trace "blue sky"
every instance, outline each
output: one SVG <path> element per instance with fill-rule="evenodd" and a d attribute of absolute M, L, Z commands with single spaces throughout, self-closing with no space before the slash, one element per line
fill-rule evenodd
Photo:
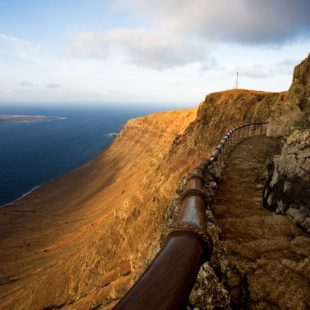
<path fill-rule="evenodd" d="M 235 0 L 233 8 L 229 0 L 125 0 L 105 1 L 101 0 L 7 1 L 0 0 L 0 103 L 18 102 L 48 104 L 52 102 L 68 103 L 95 103 L 102 104 L 114 102 L 149 103 L 184 105 L 196 104 L 210 92 L 234 88 L 236 71 L 240 72 L 240 87 L 273 91 L 286 90 L 290 85 L 293 67 L 310 53 L 310 2 L 303 0 Z"/>

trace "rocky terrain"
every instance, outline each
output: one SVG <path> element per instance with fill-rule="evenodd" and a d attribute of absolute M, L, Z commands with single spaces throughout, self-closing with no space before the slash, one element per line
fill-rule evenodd
<path fill-rule="evenodd" d="M 189 300 L 189 309 L 196 309 L 307 309 L 310 305 L 309 292 L 310 240 L 308 236 L 292 222 L 288 216 L 279 215 L 262 208 L 262 189 L 264 185 L 266 168 L 265 163 L 266 159 L 278 152 L 280 140 L 259 136 L 248 138 L 234 148 L 227 161 L 228 161 L 222 172 L 222 179 L 218 186 L 211 208 L 215 226 L 209 226 L 208 230 L 212 233 L 215 247 L 213 255 L 210 262 L 204 264 L 200 271 L 198 278 Z"/>
<path fill-rule="evenodd" d="M 281 106 L 281 116 L 290 122 L 290 113 L 299 117 L 299 107 L 290 109 L 285 108 L 289 99 L 296 98 L 291 92 L 271 93 L 243 90 L 231 90 L 208 95 L 196 110 L 157 113 L 152 115 L 131 120 L 127 123 L 108 149 L 103 152 L 96 158 L 80 168 L 46 184 L 25 197 L 0 210 L 0 305 L 5 309 L 110 309 L 123 296 L 158 250 L 161 231 L 176 187 L 187 172 L 208 157 L 224 132 L 238 125 L 259 120 L 267 120 L 272 114 L 273 120 L 279 120 L 276 116 Z M 281 137 L 281 122 L 273 122 L 268 133 Z M 300 98 L 304 98 L 303 88 L 297 88 Z M 229 299 L 230 290 L 226 290 Z"/>
<path fill-rule="evenodd" d="M 269 173 L 264 194 L 264 205 L 269 209 L 279 214 L 287 214 L 298 225 L 306 232 L 310 233 L 310 54 L 300 65 L 297 65 L 294 71 L 293 80 L 286 99 L 281 103 L 281 109 L 276 106 L 272 114 L 268 132 L 269 136 L 281 136 L 283 139 L 283 145 L 281 153 L 277 156 L 270 158 L 268 163 Z"/>
<path fill-rule="evenodd" d="M 264 201 L 265 207 L 279 214 L 286 214 L 290 216 L 296 224 L 297 224 L 308 233 L 310 233 L 310 146 L 310 129 L 299 130 L 295 130 L 288 136 L 280 154 L 268 162 L 269 174 L 268 180 L 264 193 L 265 197 Z"/>

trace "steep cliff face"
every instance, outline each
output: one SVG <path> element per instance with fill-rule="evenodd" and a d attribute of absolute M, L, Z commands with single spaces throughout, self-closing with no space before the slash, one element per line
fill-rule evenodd
<path fill-rule="evenodd" d="M 280 214 L 287 214 L 300 226 L 309 233 L 310 231 L 310 53 L 309 56 L 295 68 L 292 84 L 289 90 L 287 98 L 282 104 L 281 109 L 276 105 L 276 110 L 273 111 L 268 133 L 272 136 L 283 136 L 283 147 L 280 155 L 274 157 L 269 164 L 269 174 L 264 195 L 265 206 L 269 209 L 275 211 Z"/>
<path fill-rule="evenodd" d="M 160 225 L 165 209 L 163 199 L 168 198 L 155 181 L 159 165 L 168 151 L 175 136 L 181 133 L 196 116 L 196 110 L 183 110 L 185 111 L 159 113 L 129 121 L 109 148 L 95 159 L 82 167 L 58 179 L 48 183 L 24 198 L 0 210 L 1 233 L 0 238 L 0 309 L 51 309 L 62 307 L 77 309 L 89 309 L 99 304 L 109 305 L 126 291 L 144 266 L 146 259 L 151 256 L 159 235 Z"/>
<path fill-rule="evenodd" d="M 296 121 L 309 121 L 310 113 L 310 53 L 308 57 L 295 67 L 291 86 L 286 96 L 280 100 L 275 104 L 271 114 L 269 127 L 267 133 L 269 136 L 278 137 L 288 135 Z"/>
<path fill-rule="evenodd" d="M 171 148 L 167 161 L 171 167 L 171 169 L 175 169 L 179 163 L 186 161 L 188 165 L 186 169 L 191 168 L 202 160 L 208 158 L 212 149 L 219 141 L 224 133 L 232 128 L 242 124 L 257 121 L 263 121 L 268 120 L 272 109 L 279 99 L 286 96 L 286 93 L 273 93 L 244 90 L 232 90 L 210 94 L 206 97 L 205 101 L 200 104 L 198 108 L 196 120 L 190 124 L 183 134 L 176 137 Z"/>

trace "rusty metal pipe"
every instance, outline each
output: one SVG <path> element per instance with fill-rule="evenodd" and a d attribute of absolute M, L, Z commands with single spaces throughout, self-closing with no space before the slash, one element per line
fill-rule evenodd
<path fill-rule="evenodd" d="M 177 223 L 182 224 L 187 224 L 201 229 L 205 229 L 207 220 L 205 209 L 206 208 L 205 203 L 203 198 L 199 196 L 189 196 L 184 199 L 180 213 L 177 219 Z"/>
<path fill-rule="evenodd" d="M 170 234 L 165 244 L 150 265 L 135 284 L 115 307 L 115 310 L 178 310 L 185 308 L 190 293 L 198 273 L 199 269 L 205 258 L 209 253 L 205 253 L 205 248 L 202 242 L 195 234 L 188 232 L 175 232 Z"/>
<path fill-rule="evenodd" d="M 199 178 L 195 177 L 191 177 L 189 180 L 187 185 L 187 189 L 194 188 L 202 188 L 203 184 L 202 185 L 202 180 Z"/>
<path fill-rule="evenodd" d="M 181 210 L 176 223 L 183 224 L 188 224 L 194 226 L 198 228 L 205 228 L 207 219 L 205 209 L 206 208 L 204 198 L 199 195 L 191 194 L 190 196 L 186 196 L 183 201 L 181 206 Z M 187 186 L 187 190 L 195 189 L 202 190 L 204 185 L 202 179 L 194 176 L 189 179 Z M 196 169 L 192 173 L 202 174 L 202 172 Z"/>

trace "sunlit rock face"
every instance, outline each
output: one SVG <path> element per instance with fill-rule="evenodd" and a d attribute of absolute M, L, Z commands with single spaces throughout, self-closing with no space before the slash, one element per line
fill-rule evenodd
<path fill-rule="evenodd" d="M 111 146 L 97 157 L 83 166 L 55 180 L 49 182 L 25 197 L 4 208 L 0 213 L 1 232 L 0 237 L 0 305 L 6 309 L 31 309 L 58 308 L 65 305 L 74 309 L 88 309 L 100 304 L 107 307 L 127 290 L 144 267 L 147 260 L 152 254 L 159 238 L 160 224 L 165 212 L 165 202 L 174 190 L 174 184 L 165 180 L 165 172 L 158 169 L 175 136 L 182 133 L 189 123 L 195 119 L 195 109 L 172 112 L 158 113 L 128 121 Z"/>
<path fill-rule="evenodd" d="M 310 107 L 310 53 L 307 58 L 295 67 L 291 86 L 286 96 L 281 96 L 278 102 L 274 105 L 272 113 L 271 112 L 270 122 L 267 134 L 273 137 L 280 137 L 288 134 L 296 121 L 301 121 L 308 122 L 309 127 Z"/>

